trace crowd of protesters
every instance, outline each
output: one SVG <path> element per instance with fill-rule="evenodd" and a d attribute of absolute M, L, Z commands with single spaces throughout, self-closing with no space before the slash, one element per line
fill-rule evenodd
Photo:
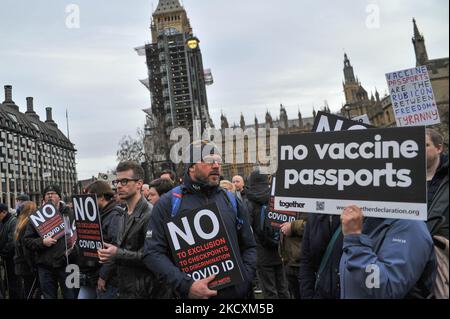
<path fill-rule="evenodd" d="M 329 299 L 392 298 L 448 298 L 448 156 L 443 151 L 443 137 L 428 128 L 426 140 L 428 196 L 428 222 L 364 217 L 360 208 L 354 206 L 346 207 L 341 216 L 310 214 L 301 214 L 297 220 L 284 224 L 277 230 L 266 226 L 263 216 L 269 205 L 271 177 L 256 170 L 249 177 L 234 176 L 230 182 L 221 178 L 222 157 L 210 142 L 198 142 L 190 144 L 183 175 L 178 177 L 170 170 L 161 172 L 160 178 L 144 185 L 144 171 L 138 163 L 121 162 L 116 169 L 117 178 L 111 185 L 97 180 L 86 188 L 86 193 L 95 194 L 100 212 L 104 245 L 98 252 L 98 262 L 84 261 L 78 251 L 78 246 L 68 247 L 64 236 L 56 240 L 51 237 L 42 239 L 28 219 L 38 208 L 26 195 L 18 196 L 14 214 L 6 205 L 0 203 L 0 255 L 1 259 L 0 298 L 21 299 L 60 299 L 141 299 L 182 298 L 205 299 L 255 298 L 255 281 L 261 287 L 263 299 Z M 215 276 L 196 281 L 181 271 L 172 258 L 163 223 L 180 212 L 188 212 L 200 207 L 206 203 L 216 203 L 224 222 L 244 278 L 242 283 L 216 291 L 207 286 Z M 50 185 L 43 191 L 44 203 L 52 202 L 62 216 L 72 223 L 75 215 L 70 206 L 61 200 L 61 188 L 57 185 Z M 68 287 L 66 266 L 72 264 L 79 265 L 80 287 Z M 376 271 L 377 281 L 367 284 L 368 275 Z M 204 154 L 205 147 L 209 150 L 206 156 L 196 159 L 193 154 Z"/>

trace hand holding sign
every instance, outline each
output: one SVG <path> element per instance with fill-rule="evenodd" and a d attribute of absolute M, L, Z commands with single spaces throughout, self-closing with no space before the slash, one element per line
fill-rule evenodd
<path fill-rule="evenodd" d="M 45 237 L 47 238 L 43 239 L 43 243 L 46 247 L 50 247 L 56 244 L 57 242 L 58 241 L 51 237 Z"/>
<path fill-rule="evenodd" d="M 289 237 L 290 235 L 291 237 L 292 231 L 292 222 L 290 222 L 282 224 L 280 230 L 281 228 L 281 231 L 284 235 Z"/>
<path fill-rule="evenodd" d="M 212 291 L 208 288 L 219 290 L 243 282 L 243 275 L 238 261 L 232 247 L 228 233 L 216 203 L 207 205 L 178 215 L 174 217 L 165 225 L 166 235 L 169 241 L 170 246 L 174 262 L 180 269 L 194 280 L 200 282 L 199 284 L 194 284 L 192 294 L 193 298 L 200 298 L 211 297 Z M 209 284 L 209 287 L 204 286 Z"/>
<path fill-rule="evenodd" d="M 197 281 L 193 283 L 189 290 L 189 298 L 192 299 L 208 299 L 212 297 L 217 296 L 217 291 L 213 290 L 210 290 L 208 287 L 209 283 L 213 281 L 215 279 L 215 275 L 212 276 L 202 280 Z"/>
<path fill-rule="evenodd" d="M 100 263 L 104 264 L 105 263 L 111 262 L 116 255 L 118 250 L 118 247 L 115 246 L 110 244 L 104 243 L 104 249 L 98 249 L 98 254 L 100 261 Z"/>
<path fill-rule="evenodd" d="M 49 237 L 56 241 L 60 238 L 64 236 L 64 232 L 65 226 L 62 216 L 58 211 L 56 207 L 50 202 L 46 203 L 46 204 L 30 215 L 29 219 L 31 223 L 35 228 L 40 236 L 44 239 Z M 43 242 L 46 247 L 52 247 L 52 241 L 48 240 Z"/>
<path fill-rule="evenodd" d="M 360 208 L 356 206 L 350 206 L 345 208 L 341 217 L 342 229 L 344 236 L 351 235 L 356 234 L 354 235 L 359 235 L 362 233 L 362 229 L 364 217 Z"/>

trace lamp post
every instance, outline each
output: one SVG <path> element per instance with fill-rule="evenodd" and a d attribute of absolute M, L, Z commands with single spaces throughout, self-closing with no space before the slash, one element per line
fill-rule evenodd
<path fill-rule="evenodd" d="M 351 107 L 349 104 L 345 104 L 344 108 L 347 114 L 347 118 L 350 119 L 351 119 L 351 113 L 350 115 Z"/>

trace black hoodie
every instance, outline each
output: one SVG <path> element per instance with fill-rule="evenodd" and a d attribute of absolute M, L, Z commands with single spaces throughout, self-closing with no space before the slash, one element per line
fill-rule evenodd
<path fill-rule="evenodd" d="M 263 175 L 256 171 L 251 174 L 249 181 L 249 187 L 246 194 L 246 202 L 249 212 L 249 217 L 250 223 L 254 231 L 256 229 L 255 224 L 257 214 L 260 214 L 262 205 L 268 206 L 270 197 L 270 185 L 268 179 L 268 175 Z M 282 261 L 277 247 L 271 248 L 262 247 L 261 240 L 255 235 L 257 246 L 257 264 L 260 266 L 272 266 L 281 265 Z"/>

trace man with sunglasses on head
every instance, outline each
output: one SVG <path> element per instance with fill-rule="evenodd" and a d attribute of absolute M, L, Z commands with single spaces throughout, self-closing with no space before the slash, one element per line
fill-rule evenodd
<path fill-rule="evenodd" d="M 103 249 L 99 249 L 98 253 L 101 263 L 115 263 L 117 267 L 117 271 L 119 294 L 119 298 L 124 299 L 146 299 L 159 297 L 163 289 L 157 286 L 157 280 L 153 273 L 145 267 L 143 260 L 143 253 L 145 236 L 147 231 L 148 223 L 153 207 L 142 195 L 142 190 L 144 175 L 144 170 L 138 163 L 126 161 L 119 164 L 117 168 L 117 180 L 113 181 L 113 186 L 117 188 L 117 193 L 120 199 L 127 203 L 126 212 L 118 219 L 116 245 L 105 243 Z"/>
<path fill-rule="evenodd" d="M 145 254 L 144 261 L 148 268 L 159 274 L 176 293 L 181 298 L 201 299 L 218 298 L 223 299 L 246 298 L 251 295 L 251 284 L 255 275 L 256 265 L 256 244 L 247 218 L 248 214 L 241 202 L 237 200 L 237 213 L 224 189 L 219 188 L 222 159 L 215 145 L 206 141 L 192 143 L 188 148 L 184 160 L 186 169 L 182 185 L 161 197 L 157 203 L 150 219 L 145 245 Z M 179 190 L 182 198 L 178 208 L 179 214 L 199 208 L 208 203 L 216 203 L 222 216 L 230 238 L 231 244 L 236 253 L 238 262 L 244 274 L 245 282 L 241 284 L 233 286 L 217 291 L 209 289 L 208 285 L 214 278 L 213 276 L 196 282 L 177 267 L 171 258 L 171 252 L 168 239 L 164 230 L 164 224 L 172 217 L 172 199 L 174 192 Z M 236 223 L 238 217 L 242 221 L 241 225 Z"/>

